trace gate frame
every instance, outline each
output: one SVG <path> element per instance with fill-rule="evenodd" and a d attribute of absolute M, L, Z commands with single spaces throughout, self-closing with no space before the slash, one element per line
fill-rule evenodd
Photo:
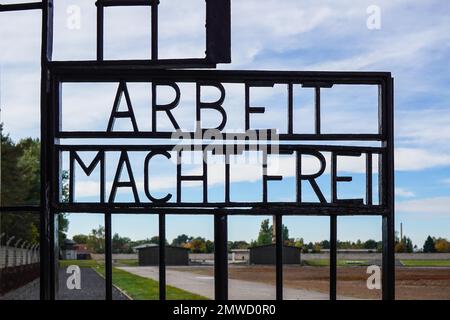
<path fill-rule="evenodd" d="M 43 0 L 42 2 L 8 5 L 0 5 L 0 11 L 32 10 L 37 9 L 42 10 L 41 86 L 41 203 L 37 206 L 2 206 L 0 212 L 19 212 L 24 211 L 40 213 L 40 264 L 41 268 L 40 289 L 40 297 L 44 300 L 55 300 L 57 293 L 58 262 L 57 223 L 59 208 L 54 199 L 58 197 L 60 181 L 55 169 L 61 167 L 58 161 L 56 146 L 60 143 L 56 134 L 59 122 L 55 108 L 59 103 L 58 88 L 54 86 L 52 68 L 88 68 L 106 71 L 114 69 L 126 70 L 131 74 L 158 68 L 165 68 L 173 66 L 184 67 L 191 67 L 200 61 L 189 61 L 179 62 L 164 61 L 145 63 L 134 61 L 116 61 L 74 62 L 52 62 L 53 32 L 53 0 Z M 395 300 L 395 262 L 394 247 L 395 243 L 394 206 L 394 117 L 393 80 L 390 73 L 350 72 L 305 72 L 301 74 L 311 75 L 313 81 L 328 76 L 345 80 L 361 76 L 380 76 L 382 88 L 378 103 L 383 107 L 379 111 L 379 129 L 384 152 L 379 162 L 380 198 L 385 207 L 383 213 L 379 214 L 382 218 L 382 299 L 387 300 Z M 231 212 L 222 207 L 214 210 L 214 237 L 216 249 L 215 260 L 215 300 L 228 300 L 227 224 L 227 217 Z M 207 58 L 197 66 L 213 66 L 218 62 L 229 62 L 229 57 L 223 49 L 229 49 L 229 32 L 218 33 L 217 24 L 211 33 L 207 34 L 209 38 L 207 46 Z M 337 264 L 337 217 L 343 214 L 327 214 L 330 218 L 330 300 L 336 300 Z M 282 228 L 282 213 L 276 215 L 276 300 L 283 300 Z M 102 212 L 105 216 L 106 252 L 105 256 L 106 276 L 106 300 L 112 300 L 112 268 L 111 215 L 115 212 Z M 165 230 L 165 210 L 159 209 L 153 211 L 159 215 L 160 263 L 159 274 L 160 300 L 165 300 L 165 252 L 164 248 Z M 221 39 L 222 46 L 212 40 Z M 320 83 L 313 83 L 313 85 L 320 88 Z M 236 71 L 237 76 L 245 72 Z M 161 70 L 151 72 L 167 72 Z M 225 20 L 231 18 L 225 15 Z M 360 140 L 374 140 L 361 138 Z M 229 0 L 223 2 L 229 4 Z"/>

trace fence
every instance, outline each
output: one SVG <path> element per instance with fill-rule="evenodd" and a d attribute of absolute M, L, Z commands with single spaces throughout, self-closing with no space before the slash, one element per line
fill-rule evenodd
<path fill-rule="evenodd" d="M 39 262 L 39 250 L 37 246 L 33 246 L 29 248 L 14 247 L 8 246 L 2 246 L 0 249 L 0 269 L 8 267 L 13 267 L 27 265 L 37 263 Z"/>

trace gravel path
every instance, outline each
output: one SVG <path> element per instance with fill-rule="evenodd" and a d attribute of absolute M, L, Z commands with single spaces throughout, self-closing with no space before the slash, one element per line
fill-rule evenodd
<path fill-rule="evenodd" d="M 81 268 L 81 290 L 68 290 L 66 283 L 68 278 L 71 274 L 67 274 L 65 268 L 60 268 L 59 273 L 59 291 L 57 296 L 57 300 L 105 300 L 105 281 L 103 277 L 99 275 L 96 271 L 90 268 Z M 39 279 L 38 279 L 18 289 L 8 293 L 2 297 L 0 297 L 0 300 L 35 300 L 39 299 Z M 113 300 L 128 300 L 128 298 L 113 286 Z"/>
<path fill-rule="evenodd" d="M 66 283 L 68 278 L 71 274 L 67 274 L 65 269 L 61 268 L 59 272 L 59 287 L 58 300 L 105 300 L 105 281 L 103 277 L 99 275 L 96 271 L 91 268 L 81 268 L 81 290 L 68 290 Z M 128 298 L 117 289 L 113 286 L 113 300 L 128 300 Z"/>
<path fill-rule="evenodd" d="M 11 291 L 0 297 L 0 300 L 38 300 L 39 298 L 39 283 L 40 279 L 39 278 L 15 290 Z"/>

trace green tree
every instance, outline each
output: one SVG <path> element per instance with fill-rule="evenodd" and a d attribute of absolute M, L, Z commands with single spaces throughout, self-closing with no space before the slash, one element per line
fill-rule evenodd
<path fill-rule="evenodd" d="M 449 253 L 450 251 L 450 243 L 447 239 L 443 238 L 439 238 L 435 240 L 435 248 L 436 252 L 443 253 Z"/>
<path fill-rule="evenodd" d="M 189 242 L 191 252 L 196 253 L 206 253 L 206 242 L 204 238 L 198 237 L 193 239 Z"/>
<path fill-rule="evenodd" d="M 272 243 L 272 229 L 270 225 L 269 227 L 269 219 L 266 219 L 262 221 L 259 233 L 257 240 L 257 245 L 267 245 Z"/>
<path fill-rule="evenodd" d="M 130 253 L 132 252 L 131 243 L 131 239 L 127 237 L 122 237 L 117 233 L 115 233 L 112 239 L 112 247 L 113 253 Z"/>
<path fill-rule="evenodd" d="M 214 242 L 209 240 L 206 240 L 205 245 L 205 253 L 213 253 L 214 251 Z"/>
<path fill-rule="evenodd" d="M 320 242 L 320 244 L 321 248 L 326 249 L 330 249 L 330 244 L 329 240 L 324 240 Z"/>
<path fill-rule="evenodd" d="M 363 246 L 365 250 L 366 249 L 377 249 L 377 242 L 375 240 L 371 239 L 370 239 L 366 241 L 365 241 Z"/>
<path fill-rule="evenodd" d="M 405 236 L 404 236 L 401 241 L 396 244 L 395 249 L 396 252 L 411 253 L 413 252 L 413 247 L 412 240 L 409 238 Z"/>
<path fill-rule="evenodd" d="M 58 216 L 58 239 L 60 246 L 63 245 L 64 241 L 67 237 L 67 233 L 69 226 L 68 214 L 66 213 L 59 213 Z M 69 177 L 68 173 L 65 169 L 62 173 L 62 202 L 68 202 L 69 200 L 69 187 L 68 185 Z"/>
<path fill-rule="evenodd" d="M 180 234 L 182 235 L 179 235 L 175 238 L 172 241 L 171 245 L 174 246 L 182 246 L 182 245 L 187 243 L 193 239 L 193 238 L 185 234 Z"/>
<path fill-rule="evenodd" d="M 432 253 L 436 252 L 435 246 L 435 242 L 433 238 L 430 236 L 428 236 L 424 244 L 423 248 L 423 252 L 428 253 Z"/>
<path fill-rule="evenodd" d="M 87 244 L 88 240 L 89 237 L 86 235 L 80 234 L 78 235 L 74 235 L 72 239 L 72 240 L 78 244 Z"/>
<path fill-rule="evenodd" d="M 10 205 L 32 205 L 40 203 L 40 143 L 39 139 L 27 138 L 21 140 L 15 144 L 9 136 L 3 134 L 3 125 L 0 123 L 1 149 L 1 174 L 2 174 L 0 203 L 5 206 Z M 1 233 L 5 232 L 8 237 L 14 236 L 18 239 L 20 238 L 29 242 L 39 242 L 39 215 L 34 213 L 24 213 L 16 214 L 8 213 L 1 215 Z M 60 214 L 58 221 L 58 241 L 62 244 L 65 238 L 69 223 L 65 214 Z M 67 173 L 63 172 L 62 179 L 63 183 L 62 187 L 63 201 L 68 198 L 67 187 Z"/>
<path fill-rule="evenodd" d="M 234 249 L 248 249 L 250 245 L 245 241 L 229 241 L 228 244 L 229 250 Z"/>
<path fill-rule="evenodd" d="M 105 251 L 105 230 L 103 226 L 100 226 L 96 229 L 92 229 L 91 233 L 88 238 L 87 245 L 89 249 L 90 250 L 95 253 L 104 253 Z"/>

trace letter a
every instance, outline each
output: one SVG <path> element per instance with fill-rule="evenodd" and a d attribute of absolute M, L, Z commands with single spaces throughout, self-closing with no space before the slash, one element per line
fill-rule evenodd
<path fill-rule="evenodd" d="M 138 128 L 134 113 L 131 102 L 130 96 L 125 82 L 121 81 L 118 88 L 115 99 L 112 112 L 111 113 L 108 124 L 107 132 L 112 132 L 116 118 L 130 118 L 133 128 L 134 132 L 138 132 Z M 122 96 L 123 93 L 125 96 L 127 107 L 127 111 L 119 111 L 120 104 Z"/>

